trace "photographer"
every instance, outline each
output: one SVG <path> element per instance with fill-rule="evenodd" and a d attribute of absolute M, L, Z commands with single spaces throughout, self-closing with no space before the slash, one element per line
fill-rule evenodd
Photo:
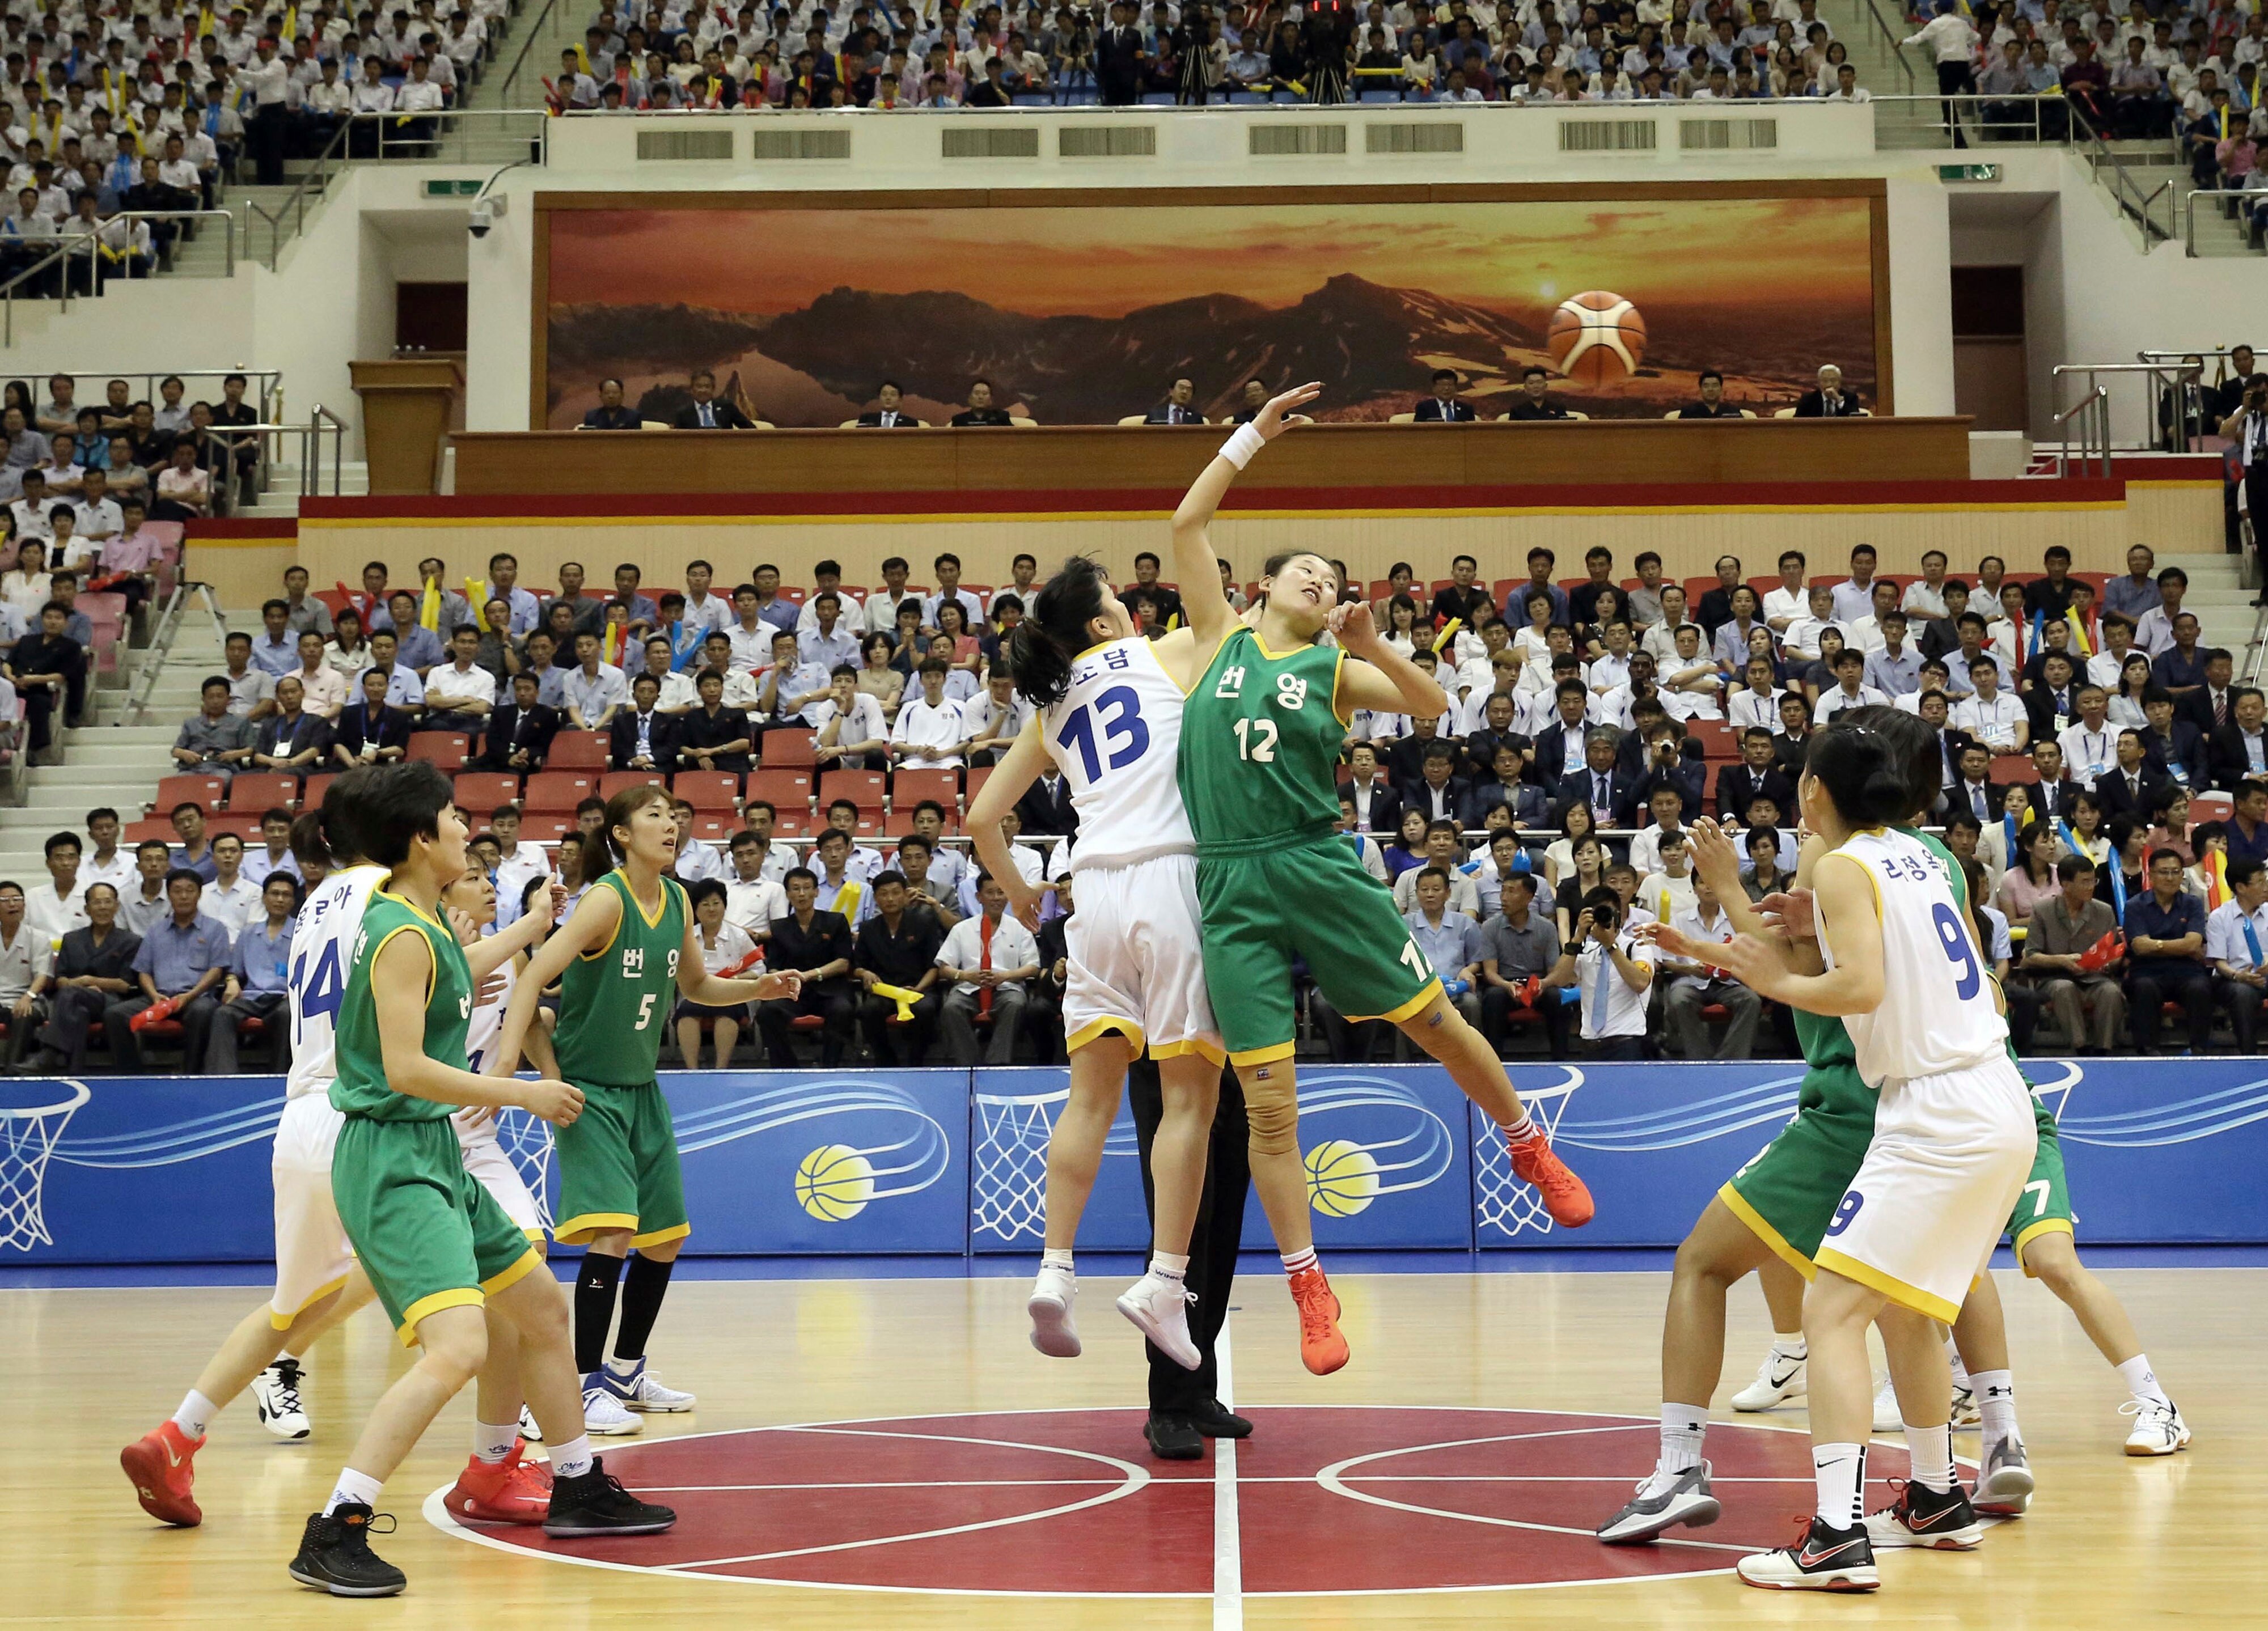
<path fill-rule="evenodd" d="M 1644 1059 L 1650 989 L 1655 972 L 1653 950 L 1624 929 L 1622 900 L 1611 887 L 1601 887 L 1585 897 L 1570 939 L 1544 982 L 1547 987 L 1576 987 L 1581 998 L 1581 1032 L 1587 1058 L 1597 1061 L 1638 1061 Z"/>
<path fill-rule="evenodd" d="M 1306 55 L 1306 72 L 1310 100 L 1318 106 L 1343 103 L 1348 99 L 1348 70 L 1355 56 L 1358 16 L 1351 0 L 1311 0 L 1300 27 Z"/>
<path fill-rule="evenodd" d="M 2220 434 L 2235 444 L 2243 470 L 2242 480 L 2246 506 L 2251 521 L 2256 551 L 2259 551 L 2264 566 L 2268 566 L 2268 374 L 2253 374 L 2245 383 L 2240 407 L 2220 424 Z M 2256 605 L 2268 605 L 2268 575 L 2264 575 Z"/>

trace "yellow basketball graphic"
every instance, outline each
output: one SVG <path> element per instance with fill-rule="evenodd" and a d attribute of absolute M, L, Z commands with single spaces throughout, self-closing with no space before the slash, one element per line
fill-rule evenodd
<path fill-rule="evenodd" d="M 795 1189 L 797 1201 L 812 1217 L 828 1222 L 843 1222 L 858 1215 L 873 1197 L 873 1170 L 865 1157 L 848 1147 L 836 1144 L 814 1149 L 799 1164 Z"/>
<path fill-rule="evenodd" d="M 1379 1168 L 1372 1154 L 1361 1146 L 1344 1141 L 1328 1141 L 1313 1147 L 1305 1158 L 1311 1203 L 1315 1211 L 1330 1217 L 1348 1217 L 1366 1210 L 1380 1192 Z"/>

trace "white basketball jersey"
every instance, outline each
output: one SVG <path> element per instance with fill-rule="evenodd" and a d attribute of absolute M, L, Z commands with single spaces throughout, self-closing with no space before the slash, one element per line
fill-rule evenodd
<path fill-rule="evenodd" d="M 502 991 L 494 1001 L 480 1004 L 470 1015 L 466 1041 L 468 1069 L 477 1075 L 483 1072 L 518 981 L 514 962 L 509 960 L 495 972 L 504 981 Z M 457 1110 L 450 1119 L 461 1147 L 496 1140 L 496 1111 L 486 1107 L 467 1107 Z"/>
<path fill-rule="evenodd" d="M 1072 803 L 1079 822 L 1073 870 L 1124 866 L 1163 854 L 1195 851 L 1195 838 L 1179 791 L 1177 770 L 1184 696 L 1143 637 L 1130 637 L 1093 647 L 1073 661 L 1069 691 L 1041 715 L 1039 724 L 1047 749 L 1072 789 Z"/>
<path fill-rule="evenodd" d="M 296 919 L 289 982 L 292 1057 L 287 1084 L 287 1099 L 327 1091 L 335 1076 L 335 1028 L 364 912 L 371 894 L 387 875 L 387 869 L 373 864 L 349 868 L 328 876 L 303 904 Z"/>
<path fill-rule="evenodd" d="M 2007 1058 L 2007 1031 L 1997 1007 L 1989 967 L 1934 856 L 1916 839 L 1886 829 L 1856 834 L 1835 852 L 1863 865 L 1874 884 L 1881 925 L 1885 981 L 1881 1002 L 1874 1011 L 1844 1018 L 1856 1047 L 1858 1070 L 1869 1086 L 1940 1075 Z M 1832 967 L 1824 933 L 1821 951 Z"/>

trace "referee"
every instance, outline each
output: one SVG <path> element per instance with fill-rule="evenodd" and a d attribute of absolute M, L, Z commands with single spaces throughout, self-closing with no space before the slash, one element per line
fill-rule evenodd
<path fill-rule="evenodd" d="M 1204 1357 L 1199 1370 L 1190 1372 L 1147 1342 L 1149 1411 L 1144 1436 L 1159 1459 L 1201 1460 L 1205 1437 L 1245 1438 L 1253 1431 L 1251 1422 L 1229 1411 L 1219 1399 L 1215 1346 L 1227 1315 L 1249 1182 L 1247 1113 L 1242 1093 L 1233 1069 L 1224 1067 L 1205 1177 L 1190 1241 L 1187 1285 L 1197 1299 L 1189 1321 L 1189 1333 Z M 1154 1193 L 1150 1172 L 1152 1145 L 1163 1113 L 1159 1069 L 1146 1053 L 1129 1068 L 1129 1096 L 1137 1132 L 1145 1206 L 1154 1228 Z"/>
<path fill-rule="evenodd" d="M 2242 467 L 2246 504 L 2253 531 L 2254 545 L 2264 569 L 2261 588 L 2254 604 L 2268 606 L 2268 374 L 2253 374 L 2245 383 L 2238 410 L 2221 422 L 2219 433 L 2235 447 Z"/>

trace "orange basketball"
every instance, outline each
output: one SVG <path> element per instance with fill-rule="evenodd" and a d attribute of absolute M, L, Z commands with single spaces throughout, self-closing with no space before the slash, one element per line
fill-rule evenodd
<path fill-rule="evenodd" d="M 1615 293 L 1596 290 L 1582 292 L 1561 303 L 1553 314 L 1547 331 L 1553 365 L 1570 381 L 1590 386 L 1609 385 L 1635 374 L 1644 353 L 1646 334 L 1645 321 L 1630 301 Z"/>

